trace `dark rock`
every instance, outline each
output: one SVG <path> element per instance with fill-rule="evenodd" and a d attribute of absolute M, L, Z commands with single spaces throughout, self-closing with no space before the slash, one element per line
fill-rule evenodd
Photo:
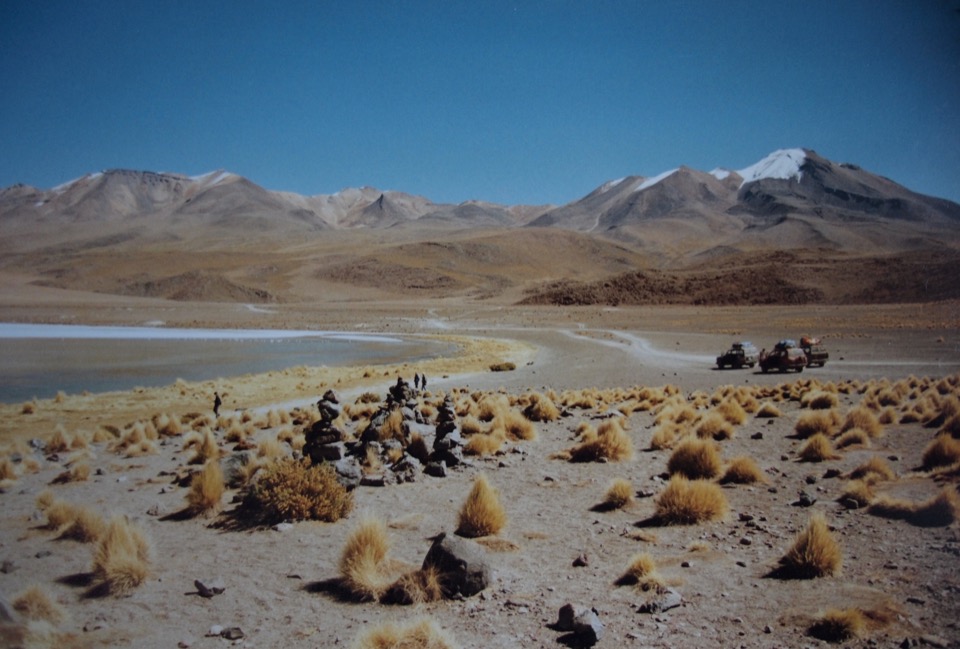
<path fill-rule="evenodd" d="M 763 433 L 761 432 L 757 432 L 753 434 L 752 433 L 751 438 L 753 440 L 759 440 L 763 439 Z"/>
<path fill-rule="evenodd" d="M 238 627 L 229 627 L 231 628 L 224 629 L 221 633 L 221 637 L 228 640 L 236 640 L 244 638 L 245 636 L 242 630 Z"/>
<path fill-rule="evenodd" d="M 428 462 L 424 469 L 424 473 L 436 477 L 446 477 L 447 473 L 447 467 L 445 462 L 441 460 L 442 461 Z"/>
<path fill-rule="evenodd" d="M 584 553 L 580 553 L 574 560 L 572 564 L 575 567 L 585 567 L 589 565 L 589 561 L 587 555 Z"/>
<path fill-rule="evenodd" d="M 671 588 L 667 588 L 654 599 L 638 606 L 638 613 L 657 613 L 666 611 L 673 608 L 679 607 L 682 603 L 682 597 L 679 592 Z"/>
<path fill-rule="evenodd" d="M 360 482 L 361 486 L 378 487 L 382 487 L 386 486 L 386 477 L 382 474 L 374 474 L 372 475 L 363 475 Z"/>
<path fill-rule="evenodd" d="M 347 449 L 344 442 L 337 442 L 330 444 L 318 445 L 311 448 L 309 454 L 312 460 L 316 463 L 324 461 L 335 461 L 343 459 L 347 456 Z"/>
<path fill-rule="evenodd" d="M 235 452 L 227 456 L 220 461 L 221 470 L 223 474 L 225 485 L 229 488 L 236 488 L 242 486 L 245 480 L 243 469 L 251 462 L 254 456 L 250 451 Z"/>
<path fill-rule="evenodd" d="M 347 457 L 334 463 L 334 467 L 337 477 L 338 482 L 347 489 L 351 490 L 359 486 L 362 476 L 362 471 L 358 462 L 353 457 Z"/>
<path fill-rule="evenodd" d="M 448 596 L 459 594 L 466 597 L 479 593 L 489 586 L 493 578 L 493 572 L 488 560 L 486 550 L 474 541 L 442 533 L 435 538 L 422 564 L 423 569 L 433 567 L 440 573 L 444 590 Z"/>
<path fill-rule="evenodd" d="M 559 631 L 568 631 L 574 634 L 578 643 L 582 645 L 592 645 L 597 643 L 603 636 L 604 627 L 595 610 L 580 606 L 576 606 L 568 603 L 561 608 L 558 615 L 558 620 L 555 626 Z"/>

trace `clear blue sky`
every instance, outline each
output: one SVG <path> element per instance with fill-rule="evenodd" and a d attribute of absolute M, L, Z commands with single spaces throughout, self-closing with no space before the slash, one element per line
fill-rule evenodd
<path fill-rule="evenodd" d="M 747 167 L 777 148 L 808 147 L 835 161 L 855 163 L 919 191 L 960 201 L 960 0 L 623 1 L 530 2 L 174 1 L 0 0 L 0 188 L 19 182 L 48 188 L 92 171 L 122 168 L 197 174 L 224 167 L 268 188 L 315 195 L 363 185 L 421 194 L 439 203 L 481 199 L 505 203 L 564 203 L 584 195 L 606 180 L 633 174 L 651 176 L 682 164 L 703 170 Z"/>

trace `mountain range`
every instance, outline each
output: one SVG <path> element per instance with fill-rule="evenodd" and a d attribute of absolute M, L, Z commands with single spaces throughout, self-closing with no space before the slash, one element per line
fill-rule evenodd
<path fill-rule="evenodd" d="M 479 201 L 439 205 L 422 196 L 365 187 L 312 196 L 268 190 L 236 174 L 220 170 L 199 176 L 124 170 L 96 172 L 51 189 L 17 185 L 0 190 L 0 270 L 32 274 L 37 285 L 185 300 L 295 301 L 334 284 L 388 294 L 496 296 L 533 303 L 751 303 L 855 300 L 879 301 L 959 297 L 960 204 L 918 193 L 852 164 L 832 162 L 807 149 L 783 149 L 744 169 L 701 171 L 682 166 L 651 177 L 629 176 L 605 183 L 584 197 L 562 206 L 509 206 Z M 884 270 L 879 275 L 869 266 L 879 260 Z M 850 273 L 865 275 L 851 282 Z"/>

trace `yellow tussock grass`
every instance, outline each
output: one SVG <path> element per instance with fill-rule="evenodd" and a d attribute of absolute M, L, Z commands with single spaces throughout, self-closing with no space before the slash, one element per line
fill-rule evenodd
<path fill-rule="evenodd" d="M 806 579 L 838 575 L 842 567 L 842 552 L 838 543 L 834 538 L 823 515 L 814 512 L 805 529 L 799 533 L 793 545 L 780 561 L 783 576 L 793 578 Z"/>
<path fill-rule="evenodd" d="M 808 628 L 810 636 L 829 642 L 843 642 L 864 636 L 867 627 L 866 618 L 860 610 L 855 608 L 848 609 L 829 609 Z"/>
<path fill-rule="evenodd" d="M 633 455 L 633 448 L 631 439 L 625 432 L 619 419 L 607 419 L 597 427 L 595 437 L 584 433 L 582 442 L 569 450 L 570 460 L 574 462 L 580 462 L 597 461 L 601 459 L 612 461 L 622 461 L 631 459 Z"/>
<path fill-rule="evenodd" d="M 213 513 L 219 510 L 225 489 L 224 478 L 219 462 L 214 459 L 206 463 L 203 469 L 192 476 L 186 498 L 189 509 L 195 514 L 208 513 Z"/>
<path fill-rule="evenodd" d="M 58 425 L 50 438 L 44 447 L 45 454 L 61 453 L 69 450 L 71 441 L 69 436 L 61 425 Z"/>
<path fill-rule="evenodd" d="M 811 437 L 817 434 L 831 435 L 837 426 L 837 420 L 838 414 L 832 410 L 818 410 L 816 411 L 804 412 L 797 421 L 794 430 L 797 437 L 804 439 Z"/>
<path fill-rule="evenodd" d="M 128 458 L 141 457 L 148 455 L 156 455 L 159 451 L 154 441 L 147 439 L 143 439 L 143 440 L 126 448 L 123 455 Z"/>
<path fill-rule="evenodd" d="M 897 475 L 886 460 L 880 456 L 872 456 L 868 461 L 855 468 L 850 474 L 850 478 L 855 479 L 862 479 L 870 477 L 875 480 L 891 481 L 897 479 Z"/>
<path fill-rule="evenodd" d="M 188 462 L 191 464 L 204 464 L 209 461 L 219 459 L 220 455 L 220 448 L 212 431 L 208 428 L 204 428 L 198 433 L 199 437 L 199 441 L 194 444 L 194 453 Z"/>
<path fill-rule="evenodd" d="M 634 490 L 629 480 L 622 478 L 616 478 L 610 484 L 605 494 L 603 501 L 603 505 L 612 509 L 620 509 L 624 507 L 632 501 L 634 496 Z"/>
<path fill-rule="evenodd" d="M 740 456 L 730 460 L 720 480 L 721 484 L 726 484 L 730 483 L 739 484 L 745 484 L 762 483 L 766 482 L 766 477 L 753 459 L 747 456 Z"/>
<path fill-rule="evenodd" d="M 46 529 L 57 530 L 71 523 L 76 519 L 78 512 L 78 508 L 71 504 L 55 498 L 44 510 L 47 520 Z"/>
<path fill-rule="evenodd" d="M 125 517 L 114 517 L 109 523 L 106 531 L 98 542 L 94 555 L 92 570 L 96 584 L 93 590 L 107 594 L 123 595 L 144 583 L 150 574 L 150 549 L 149 544 L 142 530 Z"/>
<path fill-rule="evenodd" d="M 808 439 L 798 453 L 800 460 L 806 462 L 819 462 L 837 459 L 841 457 L 835 452 L 832 444 L 827 436 L 821 433 L 817 433 Z"/>
<path fill-rule="evenodd" d="M 59 625 L 67 619 L 66 611 L 54 600 L 50 598 L 40 586 L 34 584 L 13 599 L 11 603 L 14 609 L 28 621 L 43 621 L 55 625 Z"/>
<path fill-rule="evenodd" d="M 69 469 L 57 475 L 52 482 L 55 484 L 63 484 L 71 482 L 87 481 L 91 473 L 91 467 L 83 462 L 75 465 Z"/>
<path fill-rule="evenodd" d="M 960 499 L 954 487 L 948 486 L 941 490 L 939 494 L 926 501 L 916 502 L 891 498 L 885 495 L 880 495 L 870 506 L 867 512 L 877 516 L 899 520 L 904 520 L 918 527 L 944 527 L 953 524 L 960 515 Z"/>
<path fill-rule="evenodd" d="M 670 421 L 666 421 L 657 426 L 651 438 L 649 449 L 654 450 L 663 450 L 673 448 L 679 438 L 685 432 L 683 426 Z"/>
<path fill-rule="evenodd" d="M 29 401 L 23 403 L 21 407 L 21 414 L 26 415 L 35 414 L 37 405 L 34 401 Z"/>
<path fill-rule="evenodd" d="M 399 408 L 395 408 L 388 415 L 378 430 L 378 441 L 385 441 L 391 439 L 395 439 L 405 441 L 403 429 L 403 413 Z"/>
<path fill-rule="evenodd" d="M 838 407 L 839 403 L 837 395 L 831 392 L 823 391 L 812 391 L 805 394 L 801 400 L 801 406 L 806 407 L 812 410 L 827 410 Z"/>
<path fill-rule="evenodd" d="M 883 426 L 875 414 L 869 409 L 861 406 L 857 406 L 848 412 L 841 427 L 841 432 L 846 432 L 855 429 L 859 429 L 868 434 L 870 438 L 875 439 L 881 436 L 883 432 Z"/>
<path fill-rule="evenodd" d="M 409 605 L 415 605 L 443 600 L 443 590 L 441 576 L 437 568 L 433 566 L 428 567 L 405 573 L 390 586 L 381 599 L 386 603 Z"/>
<path fill-rule="evenodd" d="M 61 534 L 59 538 L 74 540 L 83 543 L 91 543 L 99 539 L 105 533 L 107 526 L 103 518 L 95 512 L 85 507 L 76 507 L 74 514 L 74 518 Z"/>
<path fill-rule="evenodd" d="M 528 441 L 536 440 L 537 436 L 537 430 L 533 423 L 522 414 L 518 412 L 509 410 L 496 420 L 501 422 L 508 438 L 513 440 Z"/>
<path fill-rule="evenodd" d="M 267 437 L 259 442 L 257 446 L 257 456 L 261 458 L 267 458 L 269 459 L 278 458 L 286 455 L 286 451 L 279 439 L 272 437 Z"/>
<path fill-rule="evenodd" d="M 744 423 L 747 418 L 747 413 L 741 404 L 736 399 L 726 399 L 716 406 L 714 411 L 722 417 L 726 421 L 733 425 L 739 425 Z"/>
<path fill-rule="evenodd" d="M 862 479 L 855 479 L 850 481 L 846 484 L 842 493 L 838 500 L 843 504 L 849 508 L 863 508 L 869 506 L 875 497 L 874 492 L 869 481 Z"/>
<path fill-rule="evenodd" d="M 758 418 L 777 418 L 782 416 L 782 413 L 776 405 L 771 402 L 767 401 L 760 407 L 755 416 Z"/>
<path fill-rule="evenodd" d="M 948 435 L 938 435 L 933 441 L 928 444 L 923 453 L 922 458 L 922 464 L 924 469 L 931 469 L 939 467 L 950 466 L 960 462 L 960 440 L 955 439 Z"/>
<path fill-rule="evenodd" d="M 475 479 L 471 490 L 461 508 L 458 518 L 456 533 L 461 536 L 475 538 L 499 533 L 507 523 L 506 511 L 500 501 L 498 490 L 491 486 L 485 475 L 480 474 Z"/>
<path fill-rule="evenodd" d="M 448 633 L 441 629 L 433 620 L 424 618 L 405 624 L 400 624 L 388 621 L 361 633 L 354 641 L 351 649 L 458 649 L 459 646 Z"/>
<path fill-rule="evenodd" d="M 696 436 L 702 439 L 727 440 L 734 437 L 734 431 L 733 427 L 729 421 L 719 414 L 715 413 L 709 413 L 696 425 L 695 430 Z M 724 402 L 727 403 L 736 403 L 734 402 Z"/>
<path fill-rule="evenodd" d="M 524 410 L 524 415 L 530 420 L 536 422 L 553 422 L 560 418 L 560 410 L 551 398 L 539 393 L 534 393 L 530 395 L 530 403 Z"/>
<path fill-rule="evenodd" d="M 390 542 L 385 522 L 369 516 L 361 520 L 348 537 L 339 559 L 339 570 L 343 584 L 350 593 L 363 600 L 377 600 L 387 591 L 393 580 L 389 572 L 390 562 L 388 558 L 390 547 Z"/>
<path fill-rule="evenodd" d="M 247 493 L 243 507 L 253 516 L 267 523 L 281 522 L 287 520 L 315 520 L 334 522 L 346 516 L 353 507 L 353 496 L 338 482 L 335 470 L 327 464 L 313 466 L 307 461 L 299 461 L 291 459 L 282 459 L 272 462 L 262 469 L 262 474 Z"/>
<path fill-rule="evenodd" d="M 668 461 L 667 470 L 672 475 L 678 474 L 690 479 L 713 479 L 720 474 L 722 467 L 721 457 L 717 446 L 713 441 L 696 438 L 689 438 L 682 441 L 673 451 Z"/>
<path fill-rule="evenodd" d="M 658 573 L 655 561 L 649 553 L 637 553 L 632 557 L 625 572 L 617 581 L 617 585 L 634 585 L 643 591 L 660 590 L 665 586 L 664 581 Z"/>
<path fill-rule="evenodd" d="M 14 463 L 8 458 L 4 458 L 0 463 L 0 480 L 16 480 L 18 476 Z"/>
<path fill-rule="evenodd" d="M 165 436 L 169 437 L 182 435 L 183 429 L 180 420 L 165 413 L 162 413 L 154 417 L 153 422 L 155 428 L 160 436 Z"/>
<path fill-rule="evenodd" d="M 671 478 L 667 486 L 656 498 L 656 516 L 658 520 L 667 525 L 680 524 L 684 525 L 695 524 L 722 519 L 726 514 L 729 508 L 727 500 L 721 488 L 714 484 L 703 480 L 690 480 L 677 474 Z"/>
<path fill-rule="evenodd" d="M 955 439 L 960 439 L 960 414 L 956 414 L 946 420 L 939 433 L 945 435 L 949 435 Z"/>
<path fill-rule="evenodd" d="M 888 424 L 892 424 L 897 422 L 897 412 L 895 408 L 889 406 L 884 408 L 878 417 L 878 422 L 885 425 Z"/>
<path fill-rule="evenodd" d="M 477 416 L 482 422 L 491 422 L 496 418 L 506 413 L 509 409 L 509 403 L 504 395 L 486 395 L 478 402 L 479 410 Z"/>
<path fill-rule="evenodd" d="M 869 434 L 861 428 L 853 428 L 843 433 L 836 439 L 835 444 L 836 448 L 840 449 L 847 448 L 854 446 L 870 447 L 871 443 Z"/>
<path fill-rule="evenodd" d="M 479 433 L 469 437 L 464 447 L 464 453 L 471 455 L 485 456 L 494 454 L 500 450 L 505 440 L 502 434 L 495 434 Z"/>
<path fill-rule="evenodd" d="M 39 510 L 44 511 L 50 507 L 56 500 L 54 493 L 49 489 L 45 489 L 38 494 L 35 503 Z"/>
<path fill-rule="evenodd" d="M 482 422 L 474 415 L 467 415 L 460 420 L 461 433 L 465 436 L 469 436 L 485 432 Z"/>

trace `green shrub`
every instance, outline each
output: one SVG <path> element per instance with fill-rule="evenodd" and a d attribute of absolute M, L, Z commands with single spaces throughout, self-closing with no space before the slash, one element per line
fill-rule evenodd
<path fill-rule="evenodd" d="M 353 497 L 338 481 L 334 469 L 326 464 L 313 466 L 308 461 L 280 460 L 268 466 L 246 495 L 244 505 L 249 512 L 267 523 L 280 522 L 287 520 L 315 520 L 334 522 L 346 516 L 352 509 Z"/>

